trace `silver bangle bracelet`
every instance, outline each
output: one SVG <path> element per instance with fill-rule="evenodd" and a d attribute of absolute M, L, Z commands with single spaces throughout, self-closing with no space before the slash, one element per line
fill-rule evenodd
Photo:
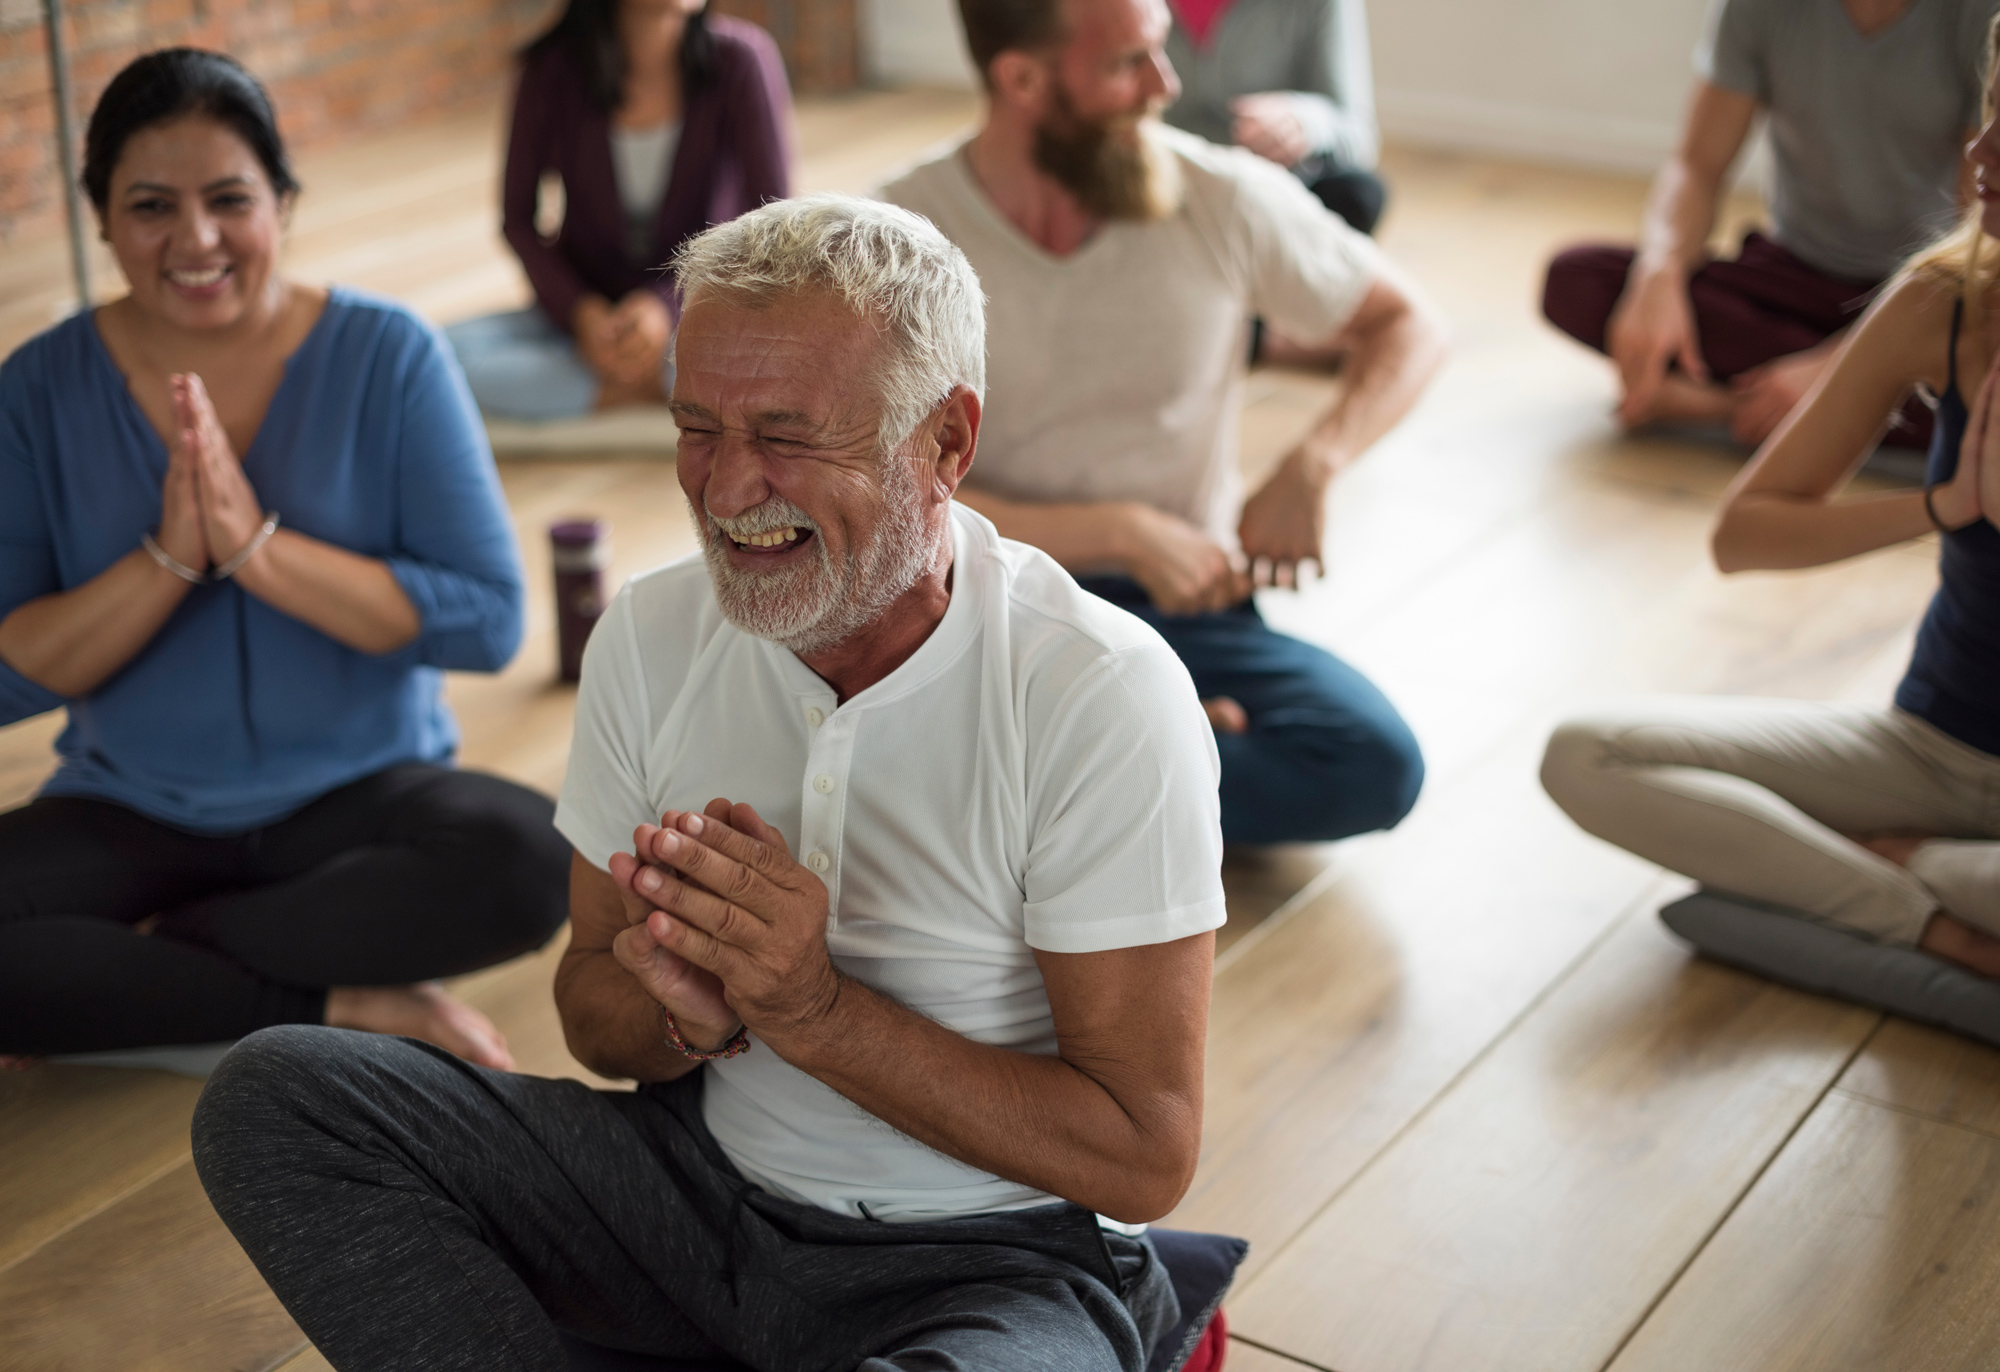
<path fill-rule="evenodd" d="M 159 565 L 186 582 L 199 585 L 208 581 L 208 576 L 185 565 L 167 553 L 150 532 L 144 532 L 141 537 L 142 547 Z"/>
<path fill-rule="evenodd" d="M 263 524 L 242 549 L 229 559 L 216 567 L 210 575 L 212 580 L 219 581 L 229 579 L 256 554 L 275 532 L 280 522 L 280 515 L 274 511 L 266 511 Z"/>

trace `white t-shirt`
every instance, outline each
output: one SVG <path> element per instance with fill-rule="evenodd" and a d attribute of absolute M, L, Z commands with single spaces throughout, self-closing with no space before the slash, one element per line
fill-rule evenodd
<path fill-rule="evenodd" d="M 953 594 L 940 626 L 896 672 L 844 703 L 794 655 L 725 621 L 699 556 L 631 579 L 596 626 L 586 654 L 571 760 L 555 823 L 585 858 L 601 868 L 665 809 L 699 809 L 718 796 L 753 804 L 830 890 L 829 950 L 838 969 L 972 1040 L 1038 1054 L 1058 1051 L 1035 951 L 1082 953 L 1171 941 L 1222 925 L 1217 751 L 1186 669 L 1150 627 L 1082 590 L 1044 553 L 1001 538 L 983 517 L 956 505 Z M 749 1053 L 707 1066 L 706 1123 L 742 1174 L 768 1191 L 844 1213 L 896 1220 L 1045 1204 L 1047 1195 L 946 1157 L 896 1131 L 754 1041 Z"/>
<path fill-rule="evenodd" d="M 1373 243 L 1332 214 L 1290 173 L 1240 148 L 1223 148 L 1177 130 L 1160 128 L 1157 135 L 1177 163 L 1185 194 L 1182 209 L 1161 221 L 1110 221 L 1072 255 L 1058 258 L 1037 245 L 999 212 L 976 181 L 961 147 L 882 186 L 877 195 L 927 217 L 968 256 L 988 297 L 988 392 L 971 486 L 1018 500 L 1088 502 L 1137 499 L 1186 519 L 1233 548 L 1243 495 L 1238 467 L 1238 416 L 1252 314 L 1302 341 L 1329 339 L 1351 318 L 1381 268 Z"/>

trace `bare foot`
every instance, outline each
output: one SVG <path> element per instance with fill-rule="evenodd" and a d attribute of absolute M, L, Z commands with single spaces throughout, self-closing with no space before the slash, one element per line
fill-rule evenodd
<path fill-rule="evenodd" d="M 1201 702 L 1205 713 L 1213 729 L 1218 733 L 1231 734 L 1242 734 L 1248 731 L 1249 723 L 1247 714 L 1241 705 L 1232 698 L 1224 696 L 1206 699 Z"/>
<path fill-rule="evenodd" d="M 1893 831 L 1866 836 L 1852 836 L 1852 842 L 1899 866 L 1907 867 L 1917 848 L 1936 835 L 1909 831 Z"/>
<path fill-rule="evenodd" d="M 1964 966 L 1985 977 L 2000 979 L 2000 940 L 1939 910 L 1931 917 L 1918 943 L 1920 948 L 1941 958 Z"/>
<path fill-rule="evenodd" d="M 515 1065 L 503 1035 L 486 1016 L 447 993 L 439 983 L 429 982 L 409 986 L 387 987 L 337 987 L 329 989 L 324 1020 L 328 1026 L 413 1037 L 443 1048 L 476 1064 L 503 1070 L 513 1070 Z"/>
<path fill-rule="evenodd" d="M 1714 383 L 1702 383 L 1678 374 L 1669 374 L 1661 383 L 1650 406 L 1642 413 L 1623 414 L 1622 419 L 1627 429 L 1635 429 L 1651 423 L 1663 422 L 1727 424 L 1732 422 L 1739 400 L 1728 388 Z"/>

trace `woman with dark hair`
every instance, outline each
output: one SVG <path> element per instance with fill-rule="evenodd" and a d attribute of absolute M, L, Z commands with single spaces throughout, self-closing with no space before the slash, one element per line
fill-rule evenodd
<path fill-rule="evenodd" d="M 556 419 L 623 404 L 661 402 L 671 388 L 671 337 L 677 310 L 674 284 L 664 266 L 683 239 L 790 192 L 790 97 L 781 62 L 770 36 L 752 24 L 706 14 L 702 0 L 570 0 L 555 26 L 524 49 L 503 185 L 503 231 L 533 284 L 536 306 L 471 320 L 446 330 L 482 410 L 497 418 Z M 562 224 L 551 241 L 536 226 L 545 180 L 553 174 L 563 185 Z"/>
<path fill-rule="evenodd" d="M 282 228 L 297 190 L 265 91 L 237 63 L 217 54 L 178 48 L 138 58 L 110 83 L 89 122 L 84 184 L 130 293 L 41 333 L 0 366 L 0 725 L 58 707 L 68 710 L 55 774 L 31 804 L 0 816 L 0 1054 L 16 1056 L 218 1041 L 278 1023 L 309 1022 L 417 1036 L 490 1066 L 510 1064 L 498 1030 L 434 983 L 540 946 L 564 919 L 567 857 L 546 798 L 491 776 L 451 769 L 457 728 L 441 697 L 443 669 L 494 671 L 512 656 L 522 631 L 522 580 L 510 525 L 478 419 L 442 340 L 400 306 L 286 280 L 277 269 Z"/>

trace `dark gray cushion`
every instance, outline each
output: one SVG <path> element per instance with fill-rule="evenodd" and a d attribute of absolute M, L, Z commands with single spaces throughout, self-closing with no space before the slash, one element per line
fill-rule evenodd
<path fill-rule="evenodd" d="M 1182 1307 L 1180 1321 L 1161 1340 L 1149 1363 L 1147 1372 L 1176 1372 L 1193 1352 L 1222 1301 L 1247 1250 L 1247 1241 L 1227 1236 L 1153 1228 L 1149 1233 Z M 573 1372 L 749 1372 L 732 1363 L 692 1363 L 648 1357 L 605 1348 L 562 1334 Z"/>
<path fill-rule="evenodd" d="M 1668 928 L 1714 959 L 1803 989 L 1844 999 L 2000 1046 L 2000 983 L 1912 948 L 1887 945 L 1814 921 L 1801 913 L 1705 889 L 1663 908 L 1659 915 Z"/>

